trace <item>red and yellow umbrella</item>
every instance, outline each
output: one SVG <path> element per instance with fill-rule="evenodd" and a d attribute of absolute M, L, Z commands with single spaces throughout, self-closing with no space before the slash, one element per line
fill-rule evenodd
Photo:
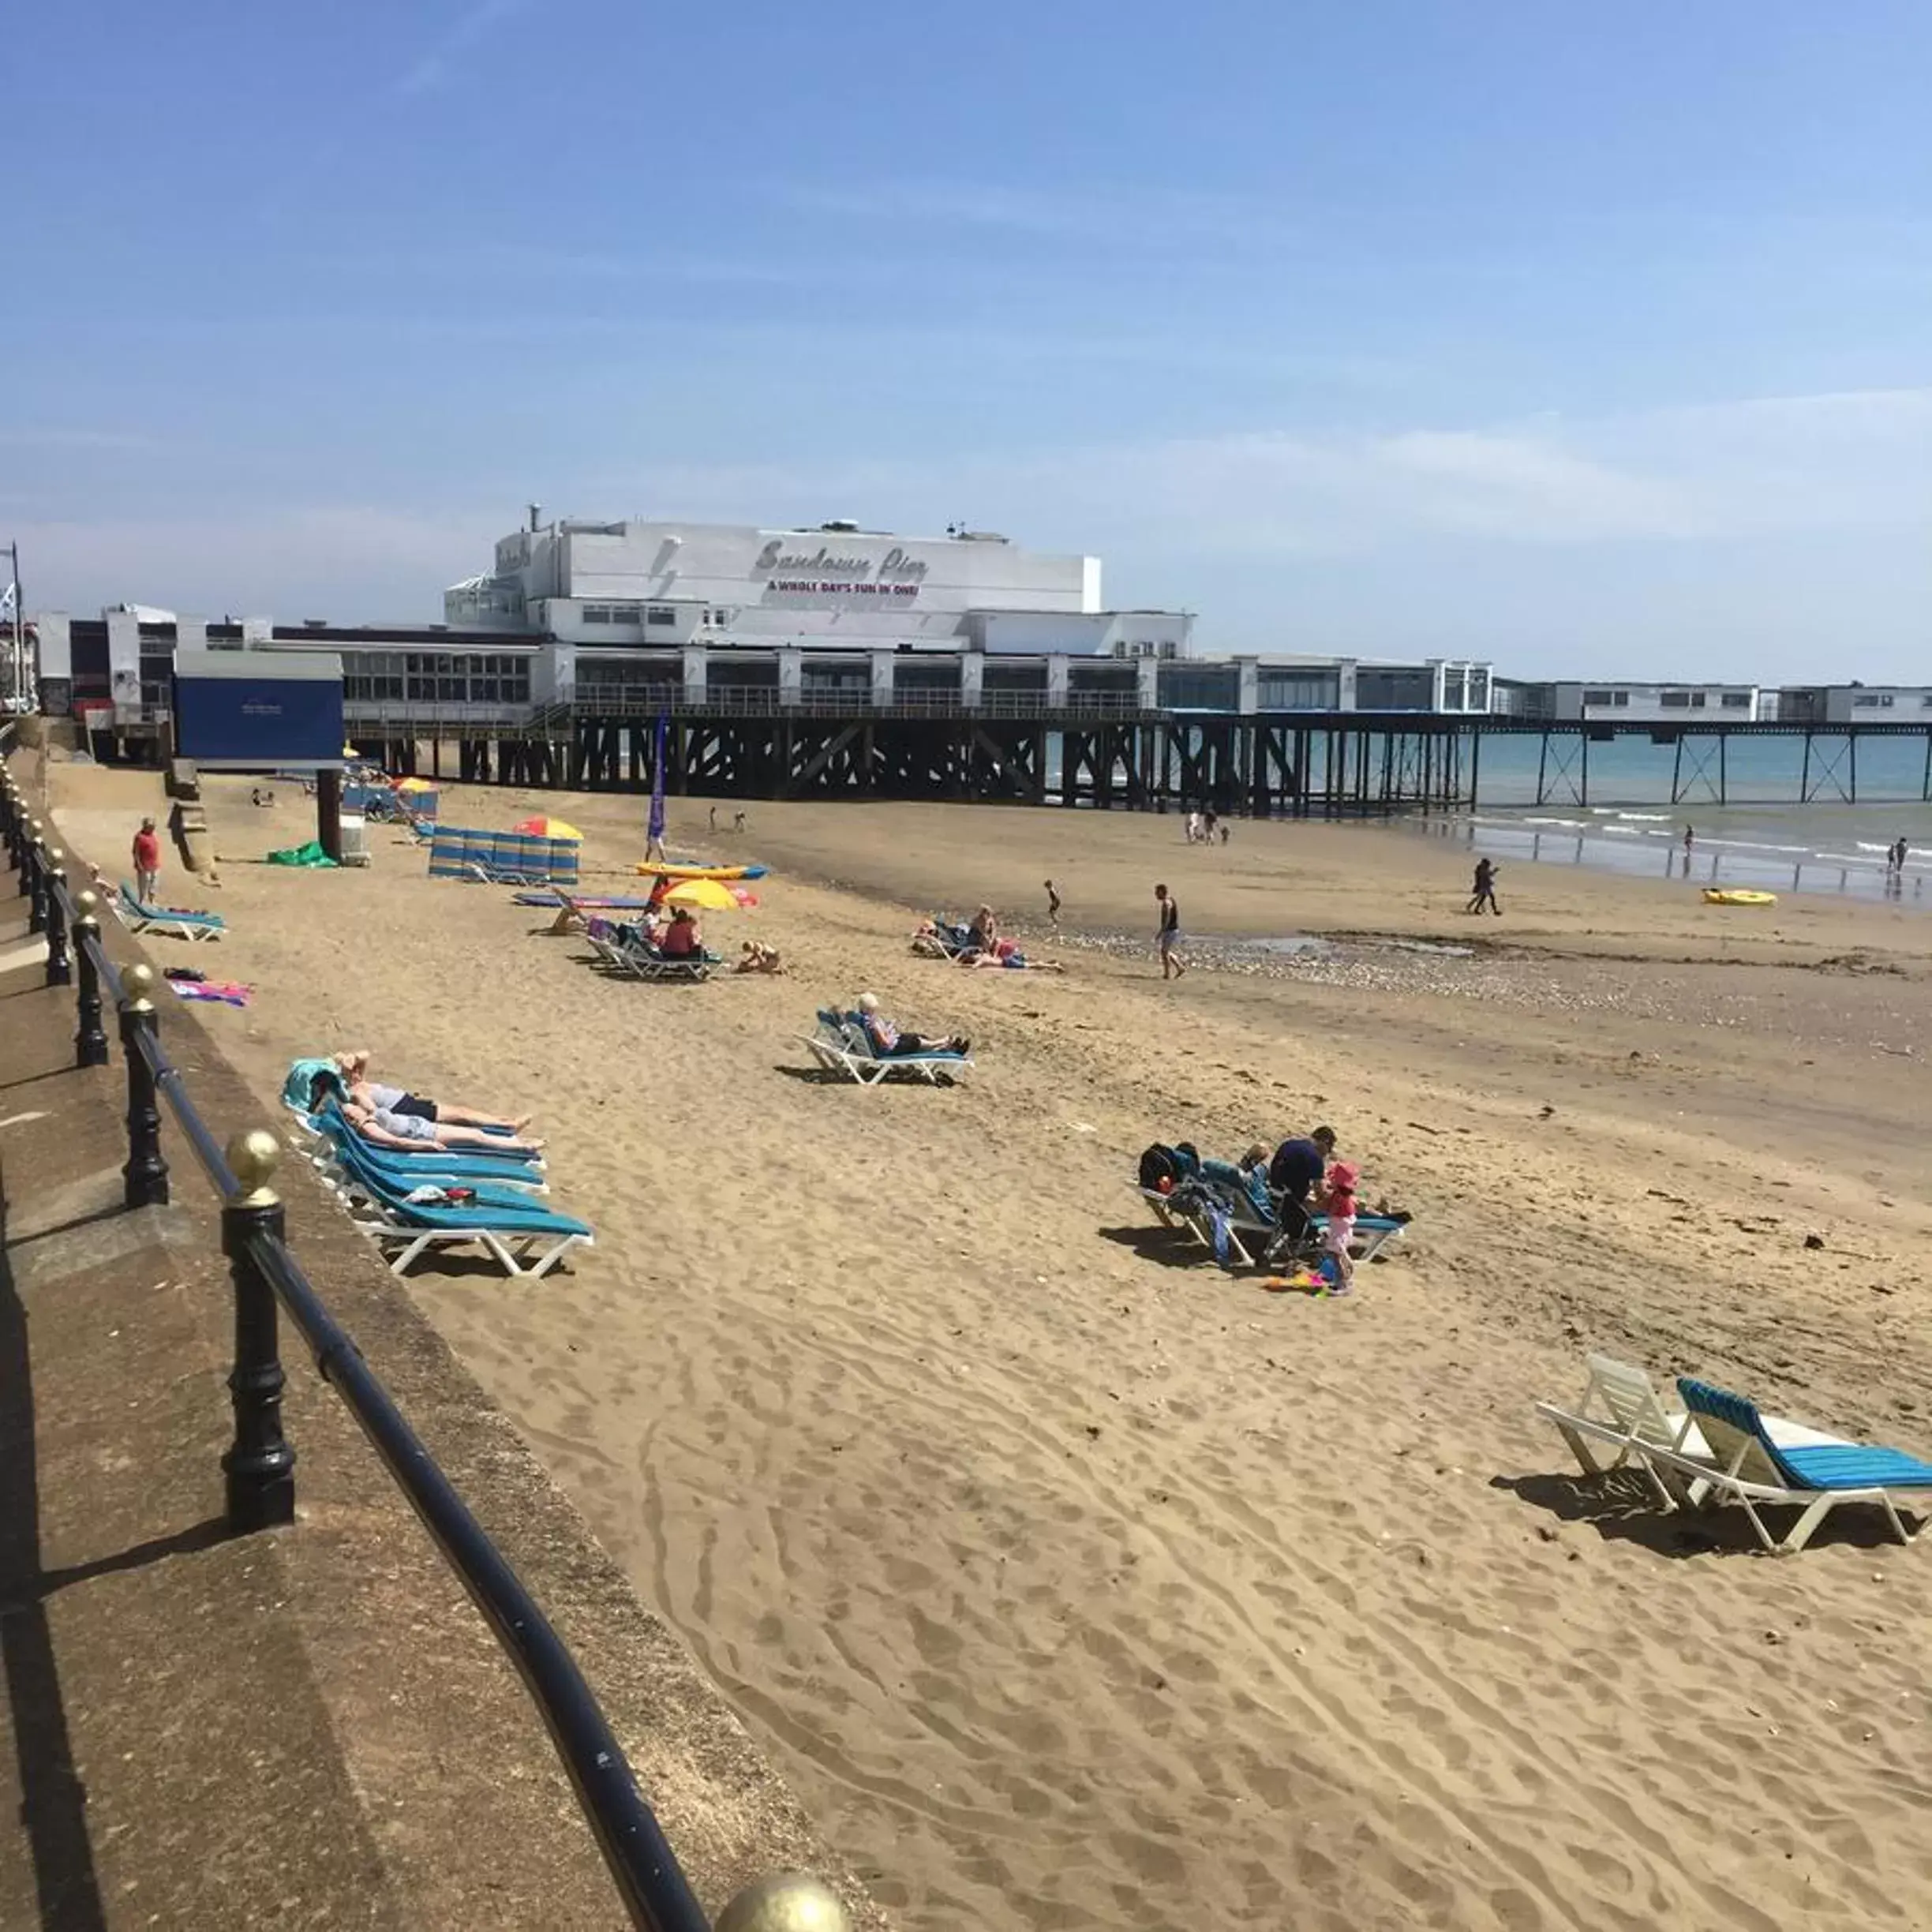
<path fill-rule="evenodd" d="M 511 828 L 515 832 L 549 839 L 581 841 L 585 835 L 567 821 L 540 815 L 521 822 Z"/>
<path fill-rule="evenodd" d="M 676 882 L 653 896 L 658 904 L 673 907 L 681 906 L 695 911 L 732 911 L 752 908 L 758 903 L 755 895 L 743 886 L 721 881 L 700 878 Z"/>

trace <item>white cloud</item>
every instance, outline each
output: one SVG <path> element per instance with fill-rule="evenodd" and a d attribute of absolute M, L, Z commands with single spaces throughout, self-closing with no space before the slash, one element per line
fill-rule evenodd
<path fill-rule="evenodd" d="M 1110 594 L 1196 608 L 1215 646 L 1266 648 L 1335 642 L 1371 653 L 1477 648 L 1530 670 L 1548 638 L 1619 652 L 1634 626 L 1648 653 L 1730 652 L 1733 671 L 1757 676 L 1754 650 L 1782 650 L 1793 676 L 1817 647 L 1868 674 L 1911 669 L 1931 577 L 1922 526 L 1932 494 L 1932 388 L 1755 399 L 1600 418 L 1317 434 L 1266 432 L 1019 453 L 677 464 L 576 474 L 551 485 L 553 508 L 582 515 L 665 515 L 773 524 L 848 515 L 908 532 L 934 531 L 960 516 L 1037 547 L 1095 552 L 1106 560 Z M 370 505 L 318 506 L 242 520 L 144 519 L 20 526 L 24 571 L 35 604 L 88 611 L 123 597 L 182 608 L 361 619 L 436 618 L 443 586 L 483 567 L 510 515 L 466 493 L 426 515 Z"/>

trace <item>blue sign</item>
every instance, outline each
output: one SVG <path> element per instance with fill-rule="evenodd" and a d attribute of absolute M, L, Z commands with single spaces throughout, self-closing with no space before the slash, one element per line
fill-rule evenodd
<path fill-rule="evenodd" d="M 237 768 L 284 768 L 305 764 L 340 766 L 344 739 L 343 685 L 340 678 L 224 676 L 208 678 L 178 674 L 174 681 L 176 754 L 201 764 Z"/>

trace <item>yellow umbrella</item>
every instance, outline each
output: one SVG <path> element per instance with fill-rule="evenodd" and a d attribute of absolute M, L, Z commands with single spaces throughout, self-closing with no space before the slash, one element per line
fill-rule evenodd
<path fill-rule="evenodd" d="M 557 818 L 537 816 L 518 823 L 513 829 L 515 832 L 556 840 L 582 841 L 584 836 L 581 831 L 567 822 Z"/>
<path fill-rule="evenodd" d="M 429 781 L 415 777 L 407 777 L 397 781 L 394 788 L 401 792 L 419 792 L 432 791 L 438 788 Z"/>
<path fill-rule="evenodd" d="M 702 878 L 683 881 L 668 888 L 657 898 L 660 904 L 706 911 L 735 911 L 756 903 L 754 895 L 722 882 Z"/>

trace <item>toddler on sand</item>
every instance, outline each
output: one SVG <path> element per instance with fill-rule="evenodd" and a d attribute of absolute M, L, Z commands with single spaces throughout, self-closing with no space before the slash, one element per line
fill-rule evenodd
<path fill-rule="evenodd" d="M 1327 1218 L 1324 1241 L 1324 1254 L 1332 1260 L 1335 1284 L 1331 1292 L 1338 1295 L 1350 1293 L 1354 1282 L 1354 1266 L 1349 1251 L 1354 1230 L 1357 1208 L 1356 1191 L 1359 1178 L 1358 1170 L 1350 1163 L 1338 1161 L 1329 1166 L 1324 1186 L 1323 1204 Z"/>

